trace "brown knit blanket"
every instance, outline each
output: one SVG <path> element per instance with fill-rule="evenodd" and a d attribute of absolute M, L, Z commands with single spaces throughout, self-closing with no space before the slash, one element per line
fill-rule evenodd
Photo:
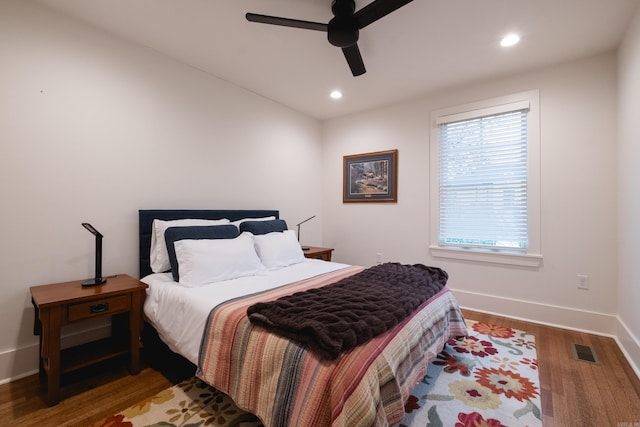
<path fill-rule="evenodd" d="M 268 302 L 254 304 L 246 310 L 251 322 L 264 327 L 270 331 L 305 343 L 322 357 L 334 359 L 342 352 L 366 342 L 399 324 L 423 303 L 436 294 L 445 286 L 448 276 L 446 272 L 438 268 L 421 265 L 404 265 L 396 263 L 388 263 L 372 267 L 330 285 L 297 293 Z"/>

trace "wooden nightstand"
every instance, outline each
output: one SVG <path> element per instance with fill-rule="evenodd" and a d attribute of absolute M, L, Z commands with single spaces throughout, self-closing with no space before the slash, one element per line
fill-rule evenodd
<path fill-rule="evenodd" d="M 89 365 L 129 353 L 129 370 L 132 375 L 140 372 L 140 333 L 142 325 L 142 309 L 147 285 L 130 276 L 124 274 L 108 277 L 104 284 L 90 287 L 82 287 L 83 280 L 30 287 L 35 312 L 34 335 L 40 335 L 40 375 L 46 374 L 48 382 L 47 401 L 48 405 L 56 405 L 60 400 L 60 375 Z M 107 338 L 67 349 L 61 350 L 60 339 L 61 326 L 102 316 L 112 316 L 112 336 Z"/>
<path fill-rule="evenodd" d="M 332 251 L 335 249 L 331 248 L 313 247 L 309 247 L 309 250 L 303 250 L 304 255 L 306 258 L 321 259 L 327 261 L 331 261 Z"/>

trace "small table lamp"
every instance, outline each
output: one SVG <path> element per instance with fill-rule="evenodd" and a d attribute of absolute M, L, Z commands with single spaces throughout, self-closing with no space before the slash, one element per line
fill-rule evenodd
<path fill-rule="evenodd" d="M 300 225 L 316 217 L 315 216 L 314 214 L 313 216 L 304 220 L 297 224 L 297 233 L 298 241 L 300 241 Z M 308 250 L 309 250 L 309 247 L 307 246 L 303 246 L 301 247 L 303 251 Z"/>
<path fill-rule="evenodd" d="M 102 284 L 106 282 L 106 279 L 102 277 L 101 269 L 102 265 L 102 241 L 103 235 L 96 230 L 91 224 L 87 223 L 82 223 L 83 228 L 84 227 L 96 237 L 95 250 L 95 275 L 94 279 L 82 283 L 82 286 L 93 286 Z"/>

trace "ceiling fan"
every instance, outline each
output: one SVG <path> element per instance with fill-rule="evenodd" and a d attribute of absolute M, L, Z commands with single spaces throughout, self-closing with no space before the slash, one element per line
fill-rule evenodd
<path fill-rule="evenodd" d="M 355 13 L 355 0 L 333 0 L 331 7 L 334 17 L 327 24 L 279 17 L 250 13 L 246 13 L 247 21 L 290 27 L 326 32 L 330 43 L 335 46 L 341 48 L 353 75 L 358 76 L 364 74 L 366 70 L 360 51 L 357 44 L 360 30 L 414 0 L 376 0 L 359 10 Z"/>

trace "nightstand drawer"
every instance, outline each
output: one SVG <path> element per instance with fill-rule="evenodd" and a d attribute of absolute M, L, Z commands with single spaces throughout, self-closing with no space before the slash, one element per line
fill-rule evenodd
<path fill-rule="evenodd" d="M 80 320 L 103 315 L 119 313 L 120 312 L 130 310 L 130 295 L 122 295 L 113 297 L 100 299 L 76 304 L 72 304 L 68 306 L 67 318 L 69 322 Z"/>

